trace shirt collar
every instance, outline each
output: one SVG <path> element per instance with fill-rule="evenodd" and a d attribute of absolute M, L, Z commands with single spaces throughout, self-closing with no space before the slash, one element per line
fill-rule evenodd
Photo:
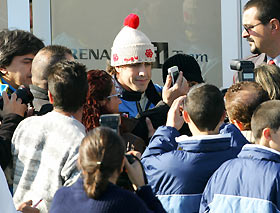
<path fill-rule="evenodd" d="M 267 55 L 267 63 L 271 60 L 273 60 L 276 65 L 279 66 L 280 66 L 280 55 L 276 56 L 278 57 L 272 58 L 271 57 Z"/>

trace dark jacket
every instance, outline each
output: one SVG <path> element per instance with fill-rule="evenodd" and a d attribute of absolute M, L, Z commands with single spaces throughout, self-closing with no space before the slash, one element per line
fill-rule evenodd
<path fill-rule="evenodd" d="M 201 201 L 200 208 L 200 212 L 225 212 L 229 213 L 240 212 L 280 212 L 280 152 L 258 145 L 249 144 L 243 147 L 237 159 L 233 159 L 226 162 L 215 172 L 209 181 L 204 191 Z"/>
<path fill-rule="evenodd" d="M 208 180 L 217 168 L 224 162 L 229 159 L 235 158 L 240 151 L 242 146 L 232 147 L 233 142 L 232 139 L 236 133 L 229 131 L 225 134 L 211 135 L 204 135 L 192 137 L 188 137 L 185 135 L 179 137 L 179 132 L 173 127 L 162 126 L 158 128 L 142 156 L 142 161 L 146 174 L 149 183 L 163 205 L 166 211 L 179 212 L 197 212 L 199 209 L 201 195 Z M 237 128 L 232 130 L 241 134 Z"/>
<path fill-rule="evenodd" d="M 73 213 L 81 212 L 84 213 L 89 213 L 93 212 L 97 213 L 116 212 L 128 213 L 135 212 L 143 213 L 148 212 L 165 212 L 157 198 L 153 194 L 151 188 L 148 186 L 144 186 L 139 189 L 135 194 L 129 191 L 123 189 L 113 184 L 109 183 L 106 191 L 98 200 L 94 199 L 88 197 L 83 187 L 83 182 L 80 178 L 76 183 L 69 187 L 64 187 L 58 190 L 54 196 L 51 208 L 50 213 Z"/>
<path fill-rule="evenodd" d="M 10 113 L 12 114 L 5 115 L 3 118 L 2 123 L 0 127 L 0 164 L 2 168 L 2 170 L 5 170 L 12 158 L 11 151 L 11 140 L 14 132 L 18 124 L 24 119 L 22 116 L 16 114 Z"/>

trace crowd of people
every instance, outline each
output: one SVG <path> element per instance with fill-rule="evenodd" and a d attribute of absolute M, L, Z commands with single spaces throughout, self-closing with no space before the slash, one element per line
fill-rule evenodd
<path fill-rule="evenodd" d="M 138 30 L 139 18 L 136 14 L 130 14 L 125 18 L 123 27 L 113 41 L 110 62 L 105 70 L 89 69 L 80 62 L 75 61 L 69 48 L 59 45 L 44 46 L 43 41 L 30 33 L 20 30 L 0 30 L 0 102 L 3 106 L 0 110 L 0 212 L 13 213 L 18 211 L 28 213 L 49 212 L 53 213 L 70 212 L 259 212 L 280 212 L 280 41 L 280 2 L 276 0 L 249 0 L 243 9 L 243 37 L 247 39 L 254 55 L 247 58 L 255 63 L 255 81 L 241 81 L 230 86 L 224 94 L 217 86 L 204 82 L 199 64 L 192 56 L 184 54 L 175 54 L 165 61 L 162 68 L 163 87 L 151 82 L 152 64 L 155 60 L 155 48 L 148 37 L 142 31 Z M 118 114 L 119 121 L 117 130 L 104 126 L 100 119 L 103 115 Z M 176 65 L 180 72 L 174 84 L 168 69 Z"/>

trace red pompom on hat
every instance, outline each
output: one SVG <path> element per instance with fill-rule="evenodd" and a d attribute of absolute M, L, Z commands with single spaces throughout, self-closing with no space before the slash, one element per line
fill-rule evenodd
<path fill-rule="evenodd" d="M 138 15 L 131 13 L 124 20 L 124 26 L 115 38 L 111 50 L 111 66 L 118 66 L 138 63 L 147 62 L 155 62 L 155 48 L 148 37 L 144 33 L 137 29 L 139 25 L 139 19 Z"/>
<path fill-rule="evenodd" d="M 132 13 L 128 15 L 124 20 L 124 26 L 128 26 L 134 29 L 137 29 L 139 25 L 139 19 L 138 15 Z"/>

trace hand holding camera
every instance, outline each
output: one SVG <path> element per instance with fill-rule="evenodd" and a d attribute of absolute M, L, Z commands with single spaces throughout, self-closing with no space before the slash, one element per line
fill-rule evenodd
<path fill-rule="evenodd" d="M 185 95 L 188 93 L 189 89 L 189 85 L 186 79 L 184 78 L 183 73 L 184 72 L 179 71 L 177 66 L 175 66 L 168 69 L 169 76 L 168 74 L 166 80 L 164 87 L 163 86 L 162 97 L 164 102 L 170 106 L 171 106 L 174 100 L 180 96 Z"/>
<path fill-rule="evenodd" d="M 126 156 L 124 160 L 125 160 L 125 168 L 127 171 L 128 176 L 133 185 L 137 186 L 135 187 L 137 188 L 142 186 L 145 185 L 144 173 L 140 162 L 141 161 L 134 159 L 141 155 L 139 154 L 141 153 L 134 151 L 130 151 L 132 152 L 128 152 L 125 156 Z"/>
<path fill-rule="evenodd" d="M 22 101 L 19 97 L 18 99 L 16 93 L 14 93 L 11 95 L 11 99 L 10 100 L 6 92 L 4 91 L 2 94 L 2 96 L 4 104 L 3 109 L 1 113 L 2 118 L 5 115 L 12 113 L 17 114 L 23 117 L 24 117 L 25 113 L 27 110 L 27 105 L 22 103 Z"/>

